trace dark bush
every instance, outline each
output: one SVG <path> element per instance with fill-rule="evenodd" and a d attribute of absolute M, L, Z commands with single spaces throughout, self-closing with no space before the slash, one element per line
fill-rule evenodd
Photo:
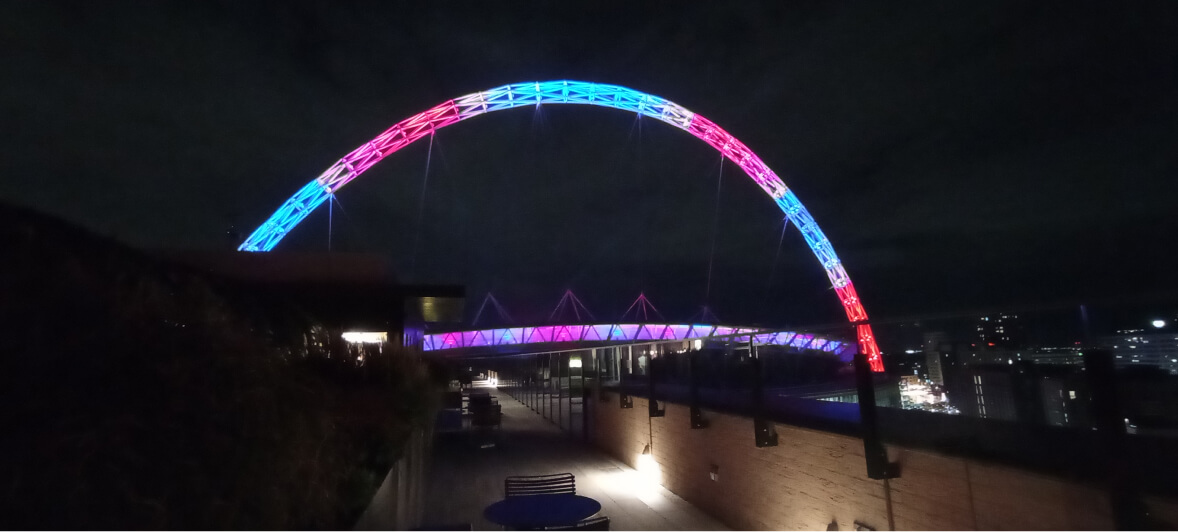
<path fill-rule="evenodd" d="M 34 213 L 0 206 L 0 246 L 7 258 L 0 263 L 0 401 L 0 513 L 6 528 L 117 529 L 231 528 L 236 529 L 351 528 L 413 427 L 428 417 L 429 378 L 418 360 L 398 352 L 356 363 L 354 359 L 304 355 L 254 330 L 260 317 L 243 315 L 199 276 L 152 260 L 138 252 Z M 275 323 L 300 321 L 274 316 Z"/>

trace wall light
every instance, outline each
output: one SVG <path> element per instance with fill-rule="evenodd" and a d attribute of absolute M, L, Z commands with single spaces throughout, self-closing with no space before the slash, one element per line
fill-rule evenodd
<path fill-rule="evenodd" d="M 577 357 L 579 358 L 570 358 L 569 363 L 569 367 L 572 368 L 581 368 L 582 366 L 582 362 L 581 358 Z"/>
<path fill-rule="evenodd" d="M 353 331 L 351 332 L 343 332 L 341 336 L 346 342 L 353 343 L 383 343 L 387 341 L 387 332 L 365 332 Z"/>
<path fill-rule="evenodd" d="M 661 485 L 661 470 L 659 465 L 655 460 L 651 453 L 651 449 L 649 444 L 647 444 L 637 459 L 637 471 L 641 480 L 651 486 Z"/>

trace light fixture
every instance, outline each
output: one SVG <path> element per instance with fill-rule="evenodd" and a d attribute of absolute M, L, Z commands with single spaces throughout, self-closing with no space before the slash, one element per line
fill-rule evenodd
<path fill-rule="evenodd" d="M 1151 322 L 1152 326 L 1156 328 L 1162 328 L 1166 325 L 1165 321 L 1160 319 L 1156 319 Z"/>
<path fill-rule="evenodd" d="M 637 460 L 637 469 L 638 476 L 642 483 L 651 488 L 661 484 L 661 469 L 651 453 L 651 445 L 647 443 Z"/>
<path fill-rule="evenodd" d="M 352 331 L 350 332 L 343 332 L 341 335 L 346 342 L 353 343 L 382 343 L 387 342 L 387 332 L 368 332 Z"/>

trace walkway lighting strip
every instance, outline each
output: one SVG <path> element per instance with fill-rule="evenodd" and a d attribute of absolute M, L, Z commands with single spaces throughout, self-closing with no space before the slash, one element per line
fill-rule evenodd
<path fill-rule="evenodd" d="M 657 119 L 696 136 L 734 162 L 768 194 L 799 230 L 825 271 L 849 319 L 856 327 L 861 352 L 866 354 L 873 370 L 882 373 L 883 367 L 879 349 L 867 321 L 868 316 L 849 277 L 831 244 L 803 204 L 775 173 L 749 148 L 711 121 L 668 100 L 620 86 L 577 81 L 559 80 L 510 84 L 456 98 L 405 119 L 345 156 L 289 199 L 239 247 L 239 251 L 270 251 L 300 222 L 338 190 L 385 157 L 445 126 L 489 112 L 545 104 L 580 104 L 614 108 Z"/>

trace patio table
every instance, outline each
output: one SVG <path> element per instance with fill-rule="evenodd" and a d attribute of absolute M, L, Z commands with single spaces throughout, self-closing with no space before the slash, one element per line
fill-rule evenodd
<path fill-rule="evenodd" d="M 601 510 L 600 502 L 588 497 L 571 494 L 541 494 L 509 497 L 488 506 L 484 511 L 484 517 L 494 523 L 518 529 L 538 529 L 557 526 L 569 526 L 592 516 Z"/>

